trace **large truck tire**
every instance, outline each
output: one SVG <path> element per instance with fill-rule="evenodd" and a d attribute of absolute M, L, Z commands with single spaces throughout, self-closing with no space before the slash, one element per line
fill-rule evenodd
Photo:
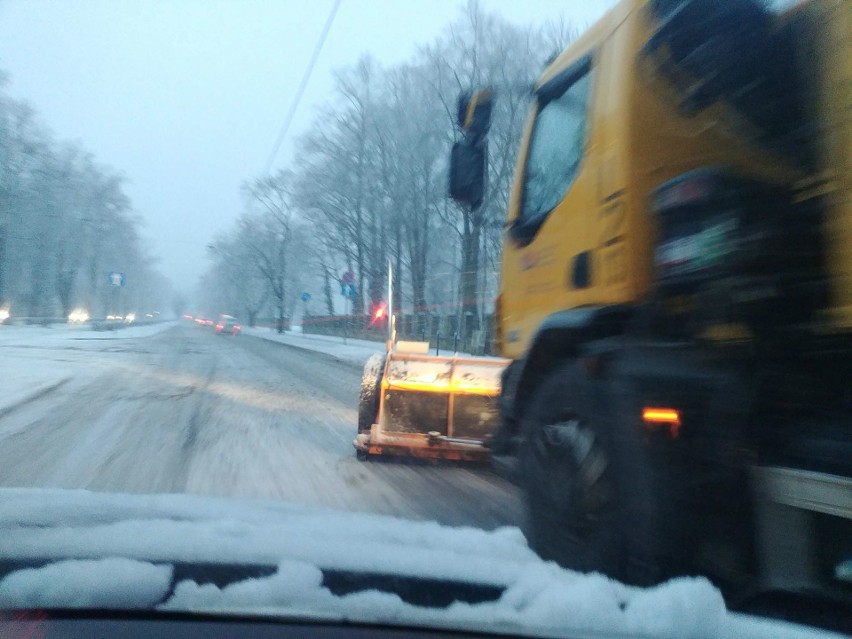
<path fill-rule="evenodd" d="M 571 360 L 557 366 L 542 380 L 521 420 L 522 440 L 519 459 L 523 486 L 526 494 L 526 533 L 530 546 L 541 556 L 570 569 L 601 572 L 618 580 L 639 585 L 655 584 L 662 577 L 657 557 L 653 496 L 639 432 L 633 423 L 618 423 L 624 420 L 617 391 L 606 381 L 590 378 Z"/>
<path fill-rule="evenodd" d="M 370 431 L 378 416 L 381 385 L 386 358 L 386 354 L 380 353 L 371 356 L 366 362 L 362 376 L 359 397 L 358 420 L 358 434 Z"/>

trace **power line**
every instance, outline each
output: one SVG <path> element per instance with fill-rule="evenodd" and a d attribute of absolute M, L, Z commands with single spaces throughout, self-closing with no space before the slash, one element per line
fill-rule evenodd
<path fill-rule="evenodd" d="M 311 58 L 300 83 L 273 148 L 268 159 L 264 170 L 264 174 L 268 174 L 284 140 L 295 114 L 314 68 L 325 42 L 336 15 L 338 9 L 342 0 L 335 0 L 322 31 L 316 44 Z"/>

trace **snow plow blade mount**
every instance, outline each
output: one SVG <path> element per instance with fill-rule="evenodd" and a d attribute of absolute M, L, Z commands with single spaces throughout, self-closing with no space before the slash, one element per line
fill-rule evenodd
<path fill-rule="evenodd" d="M 381 393 L 377 418 L 369 433 L 359 434 L 354 443 L 356 449 L 367 455 L 390 454 L 419 457 L 464 460 L 486 460 L 489 454 L 484 444 L 497 425 L 499 417 L 497 402 L 500 390 L 501 375 L 509 360 L 490 358 L 432 356 L 394 351 L 388 354 L 381 380 Z"/>

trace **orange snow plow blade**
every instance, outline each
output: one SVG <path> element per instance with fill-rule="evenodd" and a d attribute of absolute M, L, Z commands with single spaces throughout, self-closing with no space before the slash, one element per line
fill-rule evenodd
<path fill-rule="evenodd" d="M 353 443 L 360 454 L 373 455 L 387 454 L 460 460 L 483 460 L 488 458 L 488 450 L 484 445 L 499 420 L 497 401 L 499 395 L 501 374 L 510 361 L 496 358 L 446 357 L 395 351 L 388 355 L 382 376 L 378 415 L 369 432 L 359 434 Z"/>

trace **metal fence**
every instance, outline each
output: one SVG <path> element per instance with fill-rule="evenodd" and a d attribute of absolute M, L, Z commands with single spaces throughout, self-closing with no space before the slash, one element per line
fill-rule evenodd
<path fill-rule="evenodd" d="M 432 349 L 436 348 L 480 354 L 491 354 L 491 328 L 493 317 L 489 315 L 476 327 L 469 317 L 467 323 L 464 316 L 452 315 L 418 314 L 404 314 L 397 317 L 396 323 L 398 339 L 429 342 Z M 386 321 L 375 319 L 368 315 L 348 315 L 344 316 L 306 316 L 302 322 L 302 333 L 328 335 L 379 341 L 384 341 L 386 337 Z"/>

